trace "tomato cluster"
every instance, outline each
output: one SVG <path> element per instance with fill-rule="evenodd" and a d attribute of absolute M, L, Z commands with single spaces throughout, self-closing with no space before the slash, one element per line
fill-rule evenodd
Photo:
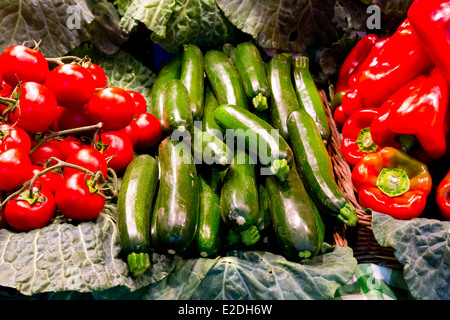
<path fill-rule="evenodd" d="M 2 52 L 0 58 L 0 227 L 8 226 L 17 231 L 27 231 L 45 226 L 58 214 L 77 221 L 88 221 L 96 218 L 104 208 L 105 202 L 104 189 L 110 179 L 110 170 L 121 174 L 132 159 L 136 150 L 145 150 L 158 144 L 162 134 L 162 128 L 157 118 L 147 111 L 146 99 L 139 93 L 110 85 L 104 70 L 86 57 L 66 63 L 64 58 L 46 59 L 37 49 L 15 44 Z"/>

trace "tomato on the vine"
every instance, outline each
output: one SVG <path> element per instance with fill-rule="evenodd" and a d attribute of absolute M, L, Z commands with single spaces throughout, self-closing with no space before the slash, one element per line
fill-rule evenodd
<path fill-rule="evenodd" d="M 88 67 L 86 69 L 90 72 L 93 77 L 96 89 L 97 88 L 103 88 L 107 86 L 107 77 L 105 71 L 99 65 L 92 63 L 90 63 Z"/>
<path fill-rule="evenodd" d="M 102 191 L 98 190 L 99 186 L 96 181 L 93 181 L 93 178 L 88 175 L 79 172 L 64 179 L 57 189 L 55 195 L 56 205 L 63 215 L 77 221 L 88 221 L 97 218 L 103 209 L 105 204 L 105 197 L 99 194 Z"/>
<path fill-rule="evenodd" d="M 65 161 L 70 154 L 84 147 L 87 147 L 87 144 L 86 144 L 78 138 L 73 136 L 68 136 L 61 140 L 60 141 L 60 145 L 63 151 L 64 155 L 63 160 Z"/>
<path fill-rule="evenodd" d="M 39 145 L 30 155 L 31 160 L 33 165 L 44 166 L 51 157 L 56 158 L 60 160 L 64 160 L 64 156 L 65 156 L 63 148 L 58 140 L 48 140 Z M 54 165 L 58 162 L 54 160 L 50 161 L 50 165 Z"/>
<path fill-rule="evenodd" d="M 32 189 L 34 194 L 30 197 L 29 192 L 30 186 L 22 193 L 14 197 L 6 203 L 5 210 L 5 217 L 7 222 L 14 230 L 23 232 L 28 231 L 46 226 L 51 221 L 55 214 L 56 210 L 55 198 L 52 192 L 43 186 L 39 187 L 39 184 L 35 184 Z"/>
<path fill-rule="evenodd" d="M 106 131 L 119 130 L 125 127 L 133 120 L 135 113 L 135 104 L 133 99 L 129 93 L 125 90 L 117 87 L 107 87 L 96 92 L 96 94 L 88 101 L 87 112 L 89 121 L 94 124 L 101 122 L 103 123 L 102 129 Z"/>
<path fill-rule="evenodd" d="M 88 107 L 84 106 L 79 109 L 73 110 L 75 109 L 70 109 L 59 106 L 58 105 L 57 116 L 56 120 L 59 130 L 66 130 L 86 126 L 90 124 L 87 118 L 87 108 Z"/>
<path fill-rule="evenodd" d="M 97 150 L 90 146 L 84 147 L 72 153 L 66 158 L 66 162 L 72 164 L 77 165 L 84 168 L 89 170 L 94 173 L 97 171 L 100 171 L 106 180 L 107 175 L 108 165 L 106 161 L 104 156 Z M 63 172 L 64 179 L 72 175 L 80 172 L 80 170 L 73 168 L 68 167 L 64 167 Z"/>
<path fill-rule="evenodd" d="M 63 178 L 59 173 L 51 171 L 48 172 L 40 176 L 34 181 L 39 183 L 44 187 L 48 189 L 54 194 L 55 194 L 56 190 L 59 185 L 63 180 Z M 45 170 L 45 168 L 37 165 L 32 165 L 32 172 L 29 179 L 30 180 L 36 175 L 41 173 L 41 172 Z"/>
<path fill-rule="evenodd" d="M 76 64 L 64 64 L 58 66 L 49 73 L 46 81 L 46 85 L 54 94 L 60 106 L 71 109 L 78 109 L 83 107 L 95 93 L 96 86 L 92 74 L 85 68 Z"/>
<path fill-rule="evenodd" d="M 135 120 L 133 120 L 124 128 L 123 128 L 117 132 L 121 132 L 127 135 L 131 142 L 133 146 L 134 147 L 135 147 L 138 140 L 139 140 L 140 134 L 140 129 Z"/>
<path fill-rule="evenodd" d="M 36 82 L 41 84 L 45 83 L 49 70 L 48 64 L 44 56 L 39 51 L 23 45 L 15 45 L 4 50 L 0 56 L 0 71 L 3 77 L 4 81 L 14 88 L 19 82 Z"/>
<path fill-rule="evenodd" d="M 130 90 L 127 90 L 127 91 L 132 97 L 135 102 L 135 108 L 136 106 L 135 113 L 136 115 L 139 114 L 148 112 L 147 111 L 147 103 L 143 95 L 138 92 Z"/>
<path fill-rule="evenodd" d="M 16 88 L 13 94 L 19 95 L 17 104 L 14 109 L 10 114 L 10 123 L 16 123 L 16 125 L 29 133 L 33 133 L 46 131 L 56 118 L 57 106 L 56 99 L 52 91 L 45 86 L 35 82 L 25 82 L 20 85 L 20 94 L 19 92 L 19 88 Z"/>
<path fill-rule="evenodd" d="M 162 127 L 157 117 L 150 113 L 145 113 L 137 115 L 136 121 L 139 128 L 140 136 L 139 134 L 139 139 L 136 144 L 136 149 L 145 149 L 153 147 L 157 145 L 160 141 L 162 134 Z"/>
<path fill-rule="evenodd" d="M 123 171 L 126 168 L 133 158 L 134 154 L 133 146 L 129 138 L 123 133 L 116 131 L 109 131 L 107 132 L 102 132 L 97 138 L 96 145 L 100 150 L 104 156 L 108 163 L 108 166 L 118 173 Z"/>
<path fill-rule="evenodd" d="M 14 148 L 0 153 L 0 190 L 5 191 L 10 191 L 19 186 L 28 180 L 30 175 L 32 163 L 27 153 L 24 153 L 21 149 Z"/>
<path fill-rule="evenodd" d="M 0 124 L 0 152 L 2 152 L 10 149 L 17 148 L 21 150 L 26 154 L 30 153 L 31 147 L 31 140 L 29 135 L 22 129 L 18 127 L 8 123 Z"/>

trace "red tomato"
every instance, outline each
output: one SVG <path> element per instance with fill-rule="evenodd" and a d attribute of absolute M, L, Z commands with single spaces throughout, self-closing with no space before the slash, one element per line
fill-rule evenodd
<path fill-rule="evenodd" d="M 133 120 L 124 128 L 118 131 L 119 132 L 121 132 L 127 135 L 131 142 L 133 146 L 134 147 L 135 147 L 138 140 L 139 140 L 140 134 L 140 129 L 135 120 Z"/>
<path fill-rule="evenodd" d="M 57 103 L 54 94 L 45 86 L 35 82 L 26 82 L 21 84 L 20 95 L 18 102 L 18 105 L 10 115 L 10 123 L 17 123 L 16 125 L 29 133 L 33 133 L 46 131 L 56 118 L 57 108 Z M 16 94 L 20 88 L 15 88 L 15 92 Z"/>
<path fill-rule="evenodd" d="M 19 186 L 23 183 L 27 181 L 30 175 L 31 169 L 31 161 L 28 155 L 19 149 L 15 148 L 0 153 L 0 190 L 5 191 L 10 191 Z"/>
<path fill-rule="evenodd" d="M 47 87 L 52 90 L 60 106 L 71 109 L 78 109 L 83 107 L 95 93 L 96 86 L 92 74 L 85 68 L 79 65 L 73 64 L 65 64 L 57 67 L 51 71 L 48 75 L 46 82 Z"/>
<path fill-rule="evenodd" d="M 22 82 L 36 82 L 41 84 L 45 83 L 49 70 L 48 64 L 44 56 L 39 51 L 22 45 L 16 45 L 8 48 L 0 55 L 0 71 L 3 77 L 4 81 L 12 87 L 17 86 L 19 80 Z"/>
<path fill-rule="evenodd" d="M 75 109 L 70 109 L 58 106 L 57 118 L 56 120 L 59 130 L 66 130 L 90 125 L 90 124 L 87 118 L 87 107 L 85 106 L 79 109 L 73 110 Z"/>
<path fill-rule="evenodd" d="M 103 155 L 97 150 L 92 147 L 84 147 L 74 152 L 67 157 L 66 162 L 80 166 L 89 170 L 94 173 L 98 170 L 102 173 L 105 178 L 107 177 L 107 173 L 108 165 Z M 80 170 L 74 169 L 75 168 L 64 167 L 63 172 L 64 179 L 76 173 L 80 173 Z"/>
<path fill-rule="evenodd" d="M 51 171 L 44 174 L 35 180 L 37 182 L 41 183 L 42 187 L 44 187 L 49 190 L 50 190 L 54 195 L 59 184 L 63 181 L 63 177 L 59 174 L 52 171 Z M 29 180 L 31 179 L 37 174 L 45 170 L 45 168 L 37 165 L 32 165 L 32 172 L 29 178 Z"/>
<path fill-rule="evenodd" d="M 35 184 L 33 188 L 34 196 L 39 197 L 38 201 L 32 201 L 35 199 L 29 199 L 29 187 L 24 192 L 8 201 L 5 207 L 5 217 L 7 222 L 14 230 L 22 232 L 28 231 L 46 226 L 51 221 L 55 214 L 56 208 L 55 199 L 51 191 L 42 186 L 41 190 L 39 192 L 39 186 Z"/>
<path fill-rule="evenodd" d="M 0 152 L 2 152 L 13 148 L 17 148 L 21 150 L 26 154 L 30 153 L 31 147 L 31 140 L 29 135 L 22 129 L 18 127 L 8 123 L 0 124 Z"/>
<path fill-rule="evenodd" d="M 91 123 L 97 123 L 102 122 L 103 124 L 102 129 L 106 131 L 120 130 L 128 125 L 132 121 L 135 114 L 135 104 L 133 99 L 129 93 L 125 90 L 117 87 L 109 87 L 100 90 L 90 99 L 87 108 L 88 118 Z"/>
<path fill-rule="evenodd" d="M 150 113 L 142 113 L 144 114 L 139 114 L 135 120 L 140 130 L 140 136 L 138 141 L 136 144 L 136 148 L 141 150 L 153 147 L 157 145 L 160 141 L 162 134 L 162 127 L 157 117 Z"/>
<path fill-rule="evenodd" d="M 69 155 L 75 151 L 77 151 L 83 147 L 87 147 L 88 146 L 79 139 L 73 136 L 68 136 L 61 140 L 60 141 L 60 145 L 63 151 L 64 155 L 63 161 L 64 160 L 65 161 Z"/>
<path fill-rule="evenodd" d="M 138 115 L 136 114 L 146 113 L 147 111 L 147 103 L 143 95 L 135 91 L 128 90 L 128 92 L 132 97 L 135 102 L 135 108 L 136 106 L 135 114 Z"/>
<path fill-rule="evenodd" d="M 106 132 L 103 132 L 100 134 L 101 142 L 103 145 L 104 150 L 101 151 L 105 158 L 108 163 L 108 166 L 114 170 L 118 173 L 123 171 L 126 168 L 133 158 L 134 154 L 133 146 L 129 138 L 123 133 L 116 131 L 110 131 Z M 97 138 L 97 142 L 100 140 Z"/>
<path fill-rule="evenodd" d="M 3 80 L 3 82 L 0 82 L 1 83 L 0 92 L 0 96 L 3 97 L 7 97 L 12 93 L 13 89 L 13 87 L 12 87 Z M 1 73 L 0 76 L 1 78 Z"/>
<path fill-rule="evenodd" d="M 88 187 L 85 182 L 85 173 L 76 173 L 64 179 L 58 188 L 55 195 L 56 205 L 63 215 L 77 221 L 88 221 L 97 218 L 103 209 L 105 204 L 105 198 L 96 192 L 92 192 L 95 186 Z M 88 184 L 92 184 L 92 180 L 88 179 Z"/>
<path fill-rule="evenodd" d="M 50 140 L 44 142 L 35 149 L 30 155 L 31 160 L 33 165 L 44 166 L 50 157 L 54 157 L 58 159 L 63 160 L 65 155 L 64 150 L 59 141 L 55 140 Z M 51 165 L 57 164 L 57 161 L 52 160 Z"/>
<path fill-rule="evenodd" d="M 97 88 L 103 88 L 107 86 L 107 77 L 104 71 L 99 65 L 92 63 L 91 63 L 87 69 L 92 75 L 94 80 L 95 86 Z"/>

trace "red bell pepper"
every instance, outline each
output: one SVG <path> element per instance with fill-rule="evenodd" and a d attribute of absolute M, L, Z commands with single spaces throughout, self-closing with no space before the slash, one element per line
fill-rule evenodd
<path fill-rule="evenodd" d="M 355 166 L 366 154 L 378 151 L 378 147 L 371 138 L 370 130 L 370 126 L 373 120 L 378 114 L 378 108 L 366 108 L 358 111 L 349 117 L 342 128 L 342 141 L 340 147 L 342 154 L 351 166 Z"/>
<path fill-rule="evenodd" d="M 436 202 L 440 211 L 441 214 L 445 219 L 450 221 L 450 170 L 449 170 L 443 179 L 439 184 L 436 190 Z"/>
<path fill-rule="evenodd" d="M 429 72 L 433 66 L 432 62 L 414 30 L 406 18 L 395 32 L 382 46 L 379 50 L 374 50 L 364 62 L 349 82 L 351 89 L 356 89 L 357 98 L 361 103 L 361 108 L 374 107 L 380 107 L 382 103 L 401 87 L 419 75 Z"/>
<path fill-rule="evenodd" d="M 434 64 L 441 70 L 449 83 L 450 83 L 450 62 L 449 58 L 450 54 L 450 1 L 434 0 L 415 0 L 410 7 L 407 14 L 412 26 L 416 31 L 419 38 Z"/>
<path fill-rule="evenodd" d="M 430 193 L 432 186 L 432 179 L 430 174 L 426 165 L 411 157 L 401 150 L 389 147 L 385 147 L 377 152 L 365 155 L 352 171 L 352 181 L 355 189 L 359 197 L 359 202 L 363 207 L 371 209 L 378 212 L 390 215 L 396 219 L 406 220 L 420 216 L 425 207 L 427 198 Z"/>
<path fill-rule="evenodd" d="M 381 147 L 389 146 L 403 149 L 424 162 L 429 162 L 441 158 L 446 152 L 449 115 L 448 107 L 449 101 L 449 87 L 441 72 L 436 68 L 428 75 L 422 75 L 416 78 L 400 89 L 385 102 L 380 109 L 378 117 L 373 121 L 370 130 L 374 143 Z"/>
<path fill-rule="evenodd" d="M 359 40 L 350 52 L 346 58 L 340 69 L 337 80 L 335 88 L 335 92 L 339 92 L 344 90 L 348 90 L 349 88 L 348 82 L 350 78 L 358 69 L 361 64 L 362 64 L 369 54 L 377 41 L 379 41 L 379 37 L 373 34 L 368 34 Z"/>

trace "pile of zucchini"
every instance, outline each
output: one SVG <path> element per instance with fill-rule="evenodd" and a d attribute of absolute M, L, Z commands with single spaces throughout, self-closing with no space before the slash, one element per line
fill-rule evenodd
<path fill-rule="evenodd" d="M 204 53 L 193 44 L 184 45 L 184 50 L 161 69 L 152 88 L 150 110 L 159 119 L 164 130 L 164 136 L 155 155 L 143 154 L 136 156 L 125 171 L 118 198 L 118 223 L 122 251 L 134 276 L 140 276 L 150 265 L 149 252 L 181 255 L 194 250 L 201 257 L 216 256 L 224 243 L 238 243 L 249 247 L 261 241 L 261 235 L 271 227 L 282 252 L 288 259 L 298 261 L 319 254 L 325 233 L 322 214 L 335 217 L 350 226 L 356 226 L 356 212 L 334 181 L 331 162 L 324 141 L 329 139 L 330 129 L 322 102 L 310 73 L 307 57 L 294 57 L 286 53 L 277 54 L 264 60 L 258 48 L 251 43 L 245 42 L 223 51 L 211 50 Z"/>

